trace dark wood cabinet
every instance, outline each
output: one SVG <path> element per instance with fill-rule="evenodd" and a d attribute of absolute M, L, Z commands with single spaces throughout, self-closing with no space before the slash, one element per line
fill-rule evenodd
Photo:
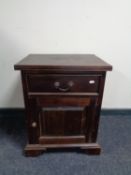
<path fill-rule="evenodd" d="M 97 135 L 100 115 L 102 99 L 104 87 L 106 72 L 108 70 L 112 70 L 112 66 L 102 60 L 94 55 L 64 54 L 66 55 L 58 54 L 54 55 L 44 54 L 33 54 L 29 55 L 14 66 L 16 70 L 21 70 L 23 89 L 27 119 L 28 144 L 25 148 L 25 154 L 28 156 L 34 156 L 38 155 L 43 151 L 49 148 L 58 148 L 79 147 L 83 149 L 87 150 L 88 153 L 95 154 L 99 154 L 101 149 L 97 141 Z"/>

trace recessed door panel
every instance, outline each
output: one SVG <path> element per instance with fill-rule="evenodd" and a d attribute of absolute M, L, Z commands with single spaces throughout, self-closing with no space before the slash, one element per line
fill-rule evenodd
<path fill-rule="evenodd" d="M 85 111 L 83 107 L 55 107 L 53 108 L 42 108 L 41 117 L 40 115 L 41 125 L 41 135 L 52 136 L 60 136 L 80 135 L 84 134 L 85 122 L 86 118 L 85 113 Z"/>

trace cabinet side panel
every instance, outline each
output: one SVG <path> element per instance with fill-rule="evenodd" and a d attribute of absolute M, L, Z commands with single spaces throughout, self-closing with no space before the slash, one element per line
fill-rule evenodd
<path fill-rule="evenodd" d="M 39 121 L 38 121 L 39 119 L 37 115 L 38 115 L 38 109 L 36 108 L 36 104 L 35 99 L 29 99 L 28 96 L 28 85 L 27 80 L 26 76 L 27 78 L 26 72 L 22 71 L 21 72 L 22 83 L 23 89 L 24 101 L 25 105 L 26 117 L 26 122 L 28 134 L 28 140 L 29 144 L 38 143 L 38 137 L 39 133 L 38 129 Z"/>
<path fill-rule="evenodd" d="M 103 95 L 105 82 L 106 74 L 106 72 L 103 72 L 103 76 L 100 78 L 99 91 L 99 99 L 98 97 L 95 103 L 94 110 L 94 112 L 92 122 L 92 142 L 96 142 L 97 137 L 98 133 L 98 129 L 100 117 L 101 109 Z"/>

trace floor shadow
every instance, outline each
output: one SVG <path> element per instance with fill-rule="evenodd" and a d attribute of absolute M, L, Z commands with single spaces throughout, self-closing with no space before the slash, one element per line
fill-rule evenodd
<path fill-rule="evenodd" d="M 16 145 L 17 147 L 24 148 L 25 145 L 27 140 L 26 132 L 25 115 L 21 115 L 21 114 L 17 116 L 6 115 L 2 116 L 0 114 L 0 137 L 5 139 L 10 140 L 11 143 Z"/>

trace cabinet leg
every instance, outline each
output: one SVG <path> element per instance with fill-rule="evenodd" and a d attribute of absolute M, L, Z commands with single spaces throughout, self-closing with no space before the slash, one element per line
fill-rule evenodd
<path fill-rule="evenodd" d="M 44 149 L 37 149 L 39 148 L 34 146 L 36 145 L 27 145 L 24 150 L 24 152 L 25 156 L 30 157 L 35 157 L 40 155 L 46 150 Z"/>
<path fill-rule="evenodd" d="M 40 155 L 41 153 L 42 155 L 42 151 L 40 150 L 24 150 L 24 152 L 25 156 L 30 157 L 35 157 Z"/>
<path fill-rule="evenodd" d="M 101 151 L 101 149 L 99 148 L 94 148 L 96 149 L 93 148 L 91 149 L 85 149 L 85 153 L 89 154 L 90 155 L 100 155 Z"/>
<path fill-rule="evenodd" d="M 100 145 L 96 143 L 97 144 L 88 144 L 90 145 L 86 147 L 82 147 L 82 148 L 84 151 L 86 153 L 90 155 L 100 155 L 101 151 L 101 149 Z"/>

